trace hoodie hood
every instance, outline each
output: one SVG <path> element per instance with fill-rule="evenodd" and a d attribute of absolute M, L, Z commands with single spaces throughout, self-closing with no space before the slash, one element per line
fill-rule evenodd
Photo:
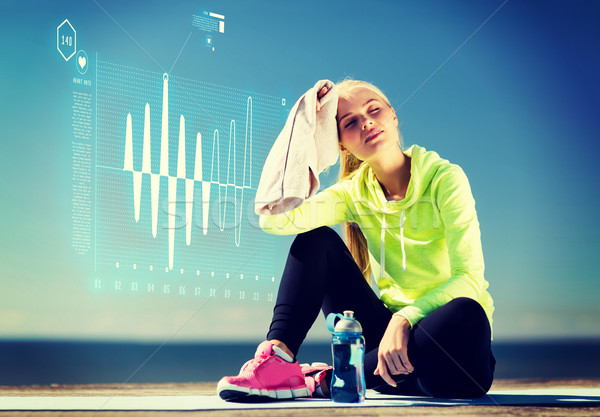
<path fill-rule="evenodd" d="M 384 278 L 386 255 L 385 251 L 388 228 L 386 214 L 396 213 L 400 211 L 399 237 L 402 260 L 402 271 L 406 271 L 407 266 L 405 246 L 404 226 L 406 218 L 406 210 L 417 203 L 421 198 L 441 166 L 449 164 L 447 160 L 441 159 L 437 153 L 416 145 L 413 145 L 403 153 L 411 159 L 411 174 L 405 198 L 399 201 L 388 201 L 379 182 L 369 164 L 364 164 L 356 173 L 357 178 L 359 201 L 367 206 L 375 213 L 380 213 L 381 217 L 380 250 L 380 278 Z"/>
<path fill-rule="evenodd" d="M 411 176 L 404 200 L 396 201 L 388 201 L 379 182 L 369 165 L 365 164 L 357 171 L 356 176 L 360 179 L 358 191 L 360 201 L 366 203 L 372 209 L 384 213 L 398 210 L 401 207 L 406 209 L 418 202 L 441 166 L 450 163 L 446 160 L 441 158 L 435 151 L 428 151 L 424 148 L 416 145 L 414 145 L 404 151 L 405 155 L 411 158 Z"/>

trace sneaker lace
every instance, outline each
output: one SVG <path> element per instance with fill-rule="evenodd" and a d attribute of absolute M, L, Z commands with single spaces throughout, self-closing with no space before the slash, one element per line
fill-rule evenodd
<path fill-rule="evenodd" d="M 245 372 L 251 372 L 255 369 L 267 359 L 271 356 L 267 354 L 261 354 L 258 356 L 254 357 L 254 358 L 247 361 L 241 368 L 240 373 Z"/>

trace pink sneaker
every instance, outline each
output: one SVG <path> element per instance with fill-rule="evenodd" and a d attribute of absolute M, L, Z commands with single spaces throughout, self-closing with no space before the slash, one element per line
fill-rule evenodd
<path fill-rule="evenodd" d="M 261 401 L 273 399 L 290 399 L 302 397 L 311 397 L 311 392 L 305 382 L 305 378 L 297 361 L 289 362 L 276 354 L 273 346 L 268 340 L 258 346 L 254 359 L 245 363 L 238 376 L 223 377 L 218 383 L 217 392 L 222 399 L 229 401 Z"/>

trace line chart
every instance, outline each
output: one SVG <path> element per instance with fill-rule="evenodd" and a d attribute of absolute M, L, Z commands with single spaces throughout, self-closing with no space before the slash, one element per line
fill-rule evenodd
<path fill-rule="evenodd" d="M 229 133 L 229 146 L 226 183 L 221 182 L 220 173 L 220 136 L 218 128 L 213 131 L 213 138 L 210 180 L 203 180 L 202 171 L 202 135 L 198 131 L 196 135 L 196 145 L 195 164 L 193 178 L 186 178 L 186 140 L 185 117 L 180 114 L 177 161 L 177 171 L 175 176 L 169 175 L 169 101 L 168 97 L 169 77 L 165 72 L 163 79 L 162 120 L 160 142 L 160 170 L 158 174 L 152 172 L 150 151 L 151 147 L 150 120 L 150 105 L 145 103 L 142 166 L 140 171 L 134 169 L 132 115 L 128 112 L 126 119 L 124 162 L 123 170 L 132 173 L 133 181 L 134 215 L 137 223 L 140 215 L 142 180 L 144 174 L 149 174 L 151 183 L 152 236 L 156 239 L 158 226 L 158 199 L 160 188 L 160 177 L 168 177 L 168 198 L 169 268 L 173 269 L 174 253 L 175 223 L 177 212 L 177 179 L 185 180 L 185 204 L 186 243 L 189 247 L 191 242 L 192 212 L 195 183 L 200 183 L 202 192 L 202 228 L 204 236 L 208 232 L 211 186 L 218 186 L 218 200 L 227 202 L 230 188 L 234 190 L 235 230 L 235 245 L 239 247 L 241 239 L 242 225 L 242 213 L 244 205 L 244 189 L 252 189 L 252 96 L 247 97 L 245 128 L 242 184 L 236 184 L 235 180 L 238 166 L 236 153 L 231 150 L 236 148 L 236 124 L 234 119 L 230 120 Z M 219 204 L 219 227 L 223 232 L 228 204 Z M 215 178 L 215 163 L 217 166 Z"/>
<path fill-rule="evenodd" d="M 280 128 L 286 110 L 280 97 L 205 82 L 177 75 L 155 72 L 98 59 L 97 78 L 97 127 L 95 157 L 96 171 L 94 192 L 96 196 L 94 232 L 97 240 L 94 256 L 99 269 L 130 267 L 137 270 L 190 273 L 194 276 L 225 276 L 238 267 L 246 251 L 260 247 L 261 251 L 244 265 L 244 276 L 274 276 L 272 256 L 276 244 L 260 228 L 252 204 L 256 194 L 255 166 L 262 166 Z"/>

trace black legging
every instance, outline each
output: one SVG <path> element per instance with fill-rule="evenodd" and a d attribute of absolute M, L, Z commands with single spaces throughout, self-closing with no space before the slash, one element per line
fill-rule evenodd
<path fill-rule="evenodd" d="M 491 332 L 488 319 L 480 304 L 469 298 L 457 298 L 429 314 L 411 329 L 408 350 L 409 359 L 414 367 L 414 372 L 408 376 L 402 375 L 394 376 L 398 383 L 396 388 L 387 385 L 380 376 L 372 375 L 377 366 L 378 346 L 393 314 L 374 293 L 365 279 L 343 241 L 332 228 L 322 227 L 297 236 L 291 247 L 280 285 L 273 317 L 267 339 L 283 341 L 296 356 L 302 342 L 321 310 L 326 315 L 332 312 L 340 313 L 344 310 L 353 310 L 362 327 L 366 345 L 365 372 L 367 388 L 375 388 L 382 392 L 409 395 L 423 395 L 437 397 L 468 398 L 482 396 L 490 389 L 496 360 L 491 353 Z"/>

